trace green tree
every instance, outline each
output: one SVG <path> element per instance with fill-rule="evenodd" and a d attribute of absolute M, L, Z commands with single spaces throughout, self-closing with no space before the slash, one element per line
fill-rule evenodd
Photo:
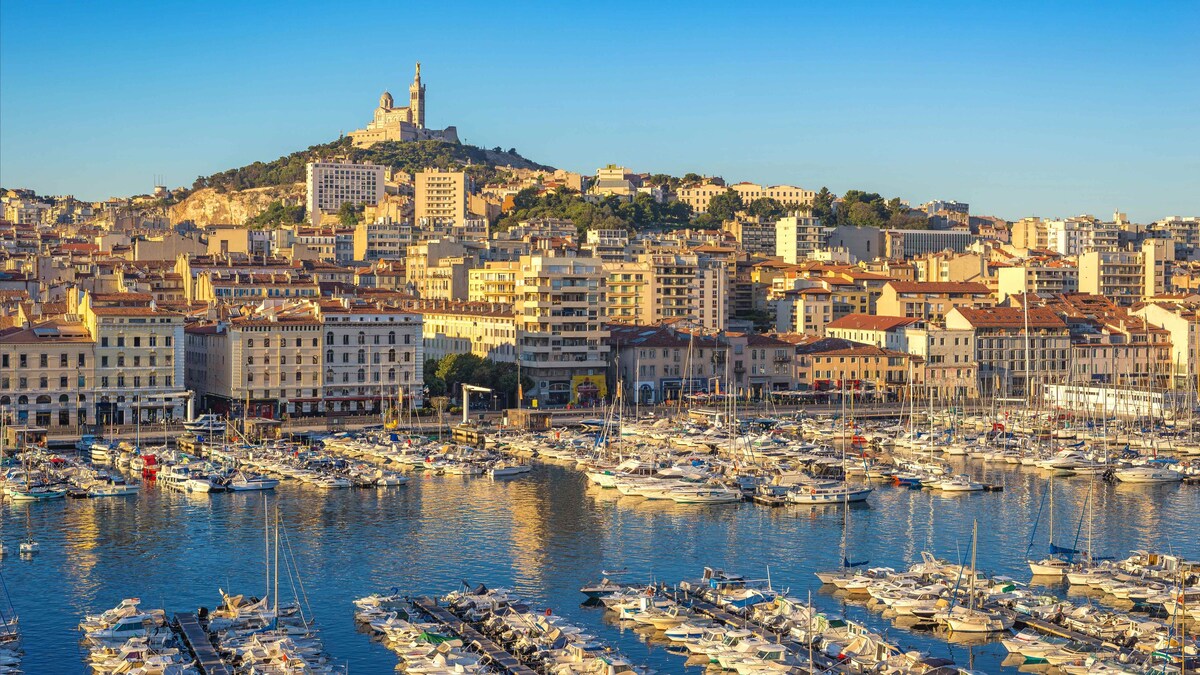
<path fill-rule="evenodd" d="M 736 211 L 743 210 L 744 206 L 741 195 L 735 191 L 730 189 L 725 192 L 714 196 L 710 201 L 706 212 L 718 221 L 723 221 L 731 219 Z"/>
<path fill-rule="evenodd" d="M 444 396 L 446 393 L 446 386 L 445 382 L 437 373 L 439 363 L 438 359 L 430 358 L 425 361 L 423 369 L 423 378 L 425 387 L 427 387 L 431 396 Z"/>
<path fill-rule="evenodd" d="M 757 199 L 749 203 L 746 207 L 746 211 L 753 216 L 770 219 L 777 219 L 783 217 L 787 214 L 789 209 L 783 204 L 776 199 L 767 197 Z"/>
<path fill-rule="evenodd" d="M 353 227 L 363 220 L 364 205 L 360 204 L 356 204 L 349 202 L 345 202 L 340 207 L 338 211 L 339 222 L 346 227 Z"/>

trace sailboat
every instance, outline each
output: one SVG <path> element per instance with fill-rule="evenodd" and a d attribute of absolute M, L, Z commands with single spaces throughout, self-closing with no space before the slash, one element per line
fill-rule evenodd
<path fill-rule="evenodd" d="M 840 548 L 842 563 L 841 569 L 832 571 L 817 572 L 816 575 L 823 584 L 832 584 L 840 588 L 844 588 L 852 578 L 858 574 L 853 569 L 867 564 L 869 560 L 852 562 L 848 556 L 847 536 L 849 525 L 850 508 L 847 500 L 843 505 L 843 522 L 841 546 Z M 848 495 L 843 498 L 848 500 Z"/>
<path fill-rule="evenodd" d="M 19 552 L 22 554 L 34 554 L 40 552 L 40 544 L 33 538 L 30 512 L 27 507 L 26 512 L 26 522 L 27 532 L 26 539 L 19 544 Z"/>
<path fill-rule="evenodd" d="M 1054 529 L 1055 525 L 1054 508 L 1054 479 L 1051 475 L 1047 491 L 1049 499 L 1049 544 L 1050 552 L 1049 556 L 1039 561 L 1027 560 L 1033 576 L 1062 578 L 1071 567 L 1071 560 L 1077 552 L 1073 549 L 1060 547 L 1054 544 Z M 1033 538 L 1036 534 L 1037 522 L 1036 520 L 1027 553 L 1032 548 Z"/>
<path fill-rule="evenodd" d="M 935 619 L 946 625 L 952 632 L 985 633 L 1005 631 L 1013 626 L 1013 620 L 1005 615 L 984 610 L 975 606 L 977 574 L 976 565 L 978 530 L 978 521 L 975 519 L 973 527 L 971 562 L 969 577 L 970 587 L 968 591 L 968 606 L 955 605 L 935 615 Z"/>

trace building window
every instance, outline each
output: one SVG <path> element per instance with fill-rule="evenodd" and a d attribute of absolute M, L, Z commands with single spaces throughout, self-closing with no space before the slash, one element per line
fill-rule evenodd
<path fill-rule="evenodd" d="M 64 368 L 68 367 L 69 359 L 67 353 L 61 353 L 59 361 L 59 367 Z"/>
<path fill-rule="evenodd" d="M 86 364 L 86 358 L 84 353 L 79 353 L 77 360 L 77 366 L 83 368 Z"/>
<path fill-rule="evenodd" d="M 247 340 L 247 348 L 253 349 L 255 345 L 253 337 Z"/>

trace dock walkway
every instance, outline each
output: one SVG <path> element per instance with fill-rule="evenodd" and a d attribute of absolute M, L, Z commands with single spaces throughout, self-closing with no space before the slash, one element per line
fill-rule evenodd
<path fill-rule="evenodd" d="M 808 647 L 797 641 L 769 631 L 760 625 L 729 612 L 704 599 L 701 595 L 690 590 L 684 590 L 693 609 L 729 626 L 750 631 L 757 637 L 770 643 L 781 644 L 798 655 L 808 656 Z M 828 664 L 812 663 L 812 669 L 805 669 L 796 666 L 790 672 L 811 674 L 826 671 L 832 664 L 832 660 Z M 819 658 L 824 655 L 816 651 L 813 656 Z"/>
<path fill-rule="evenodd" d="M 175 621 L 181 632 L 188 647 L 191 651 L 201 672 L 205 675 L 233 675 L 232 669 L 220 659 L 206 631 L 202 628 L 196 615 L 190 612 L 175 615 Z"/>
<path fill-rule="evenodd" d="M 421 597 L 413 601 L 419 608 L 460 636 L 468 644 L 487 656 L 494 664 L 512 675 L 537 675 L 533 670 L 523 665 L 511 654 L 492 641 L 466 622 L 460 619 L 428 597 Z"/>

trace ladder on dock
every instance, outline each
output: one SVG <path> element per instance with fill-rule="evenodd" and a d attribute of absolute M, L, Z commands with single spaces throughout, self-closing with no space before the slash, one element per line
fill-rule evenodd
<path fill-rule="evenodd" d="M 496 665 L 512 675 L 537 675 L 533 670 L 521 664 L 513 655 L 496 644 L 469 624 L 460 619 L 428 597 L 421 597 L 413 601 L 415 605 L 462 638 L 469 645 L 488 657 Z"/>
<path fill-rule="evenodd" d="M 176 614 L 175 621 L 178 626 L 187 646 L 195 659 L 198 667 L 204 675 L 233 675 L 232 669 L 220 659 L 206 631 L 202 628 L 196 615 L 189 613 Z"/>

